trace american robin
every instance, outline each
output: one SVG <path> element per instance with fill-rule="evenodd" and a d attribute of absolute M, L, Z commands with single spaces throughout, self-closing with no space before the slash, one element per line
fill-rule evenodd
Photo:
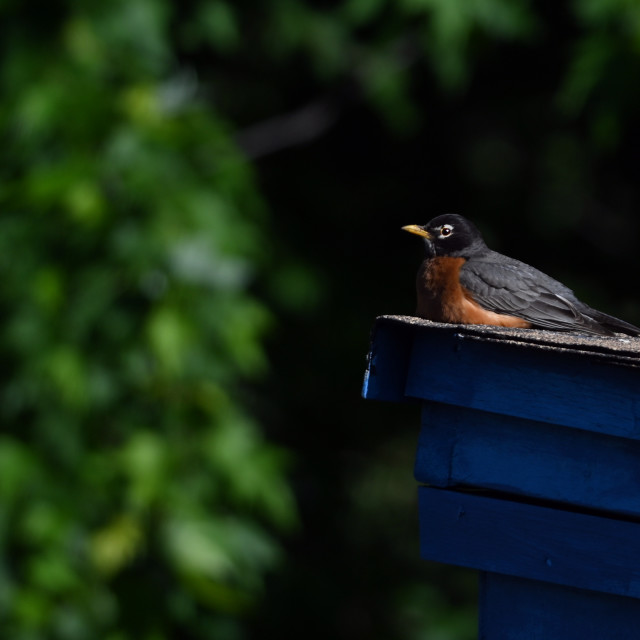
<path fill-rule="evenodd" d="M 417 316 L 439 322 L 491 325 L 508 327 L 537 328 L 579 332 L 598 335 L 612 335 L 617 332 L 635 336 L 640 335 L 640 328 L 591 308 L 579 300 L 569 288 L 529 265 L 496 252 L 488 248 L 476 226 L 460 215 L 446 214 L 434 218 L 424 226 L 410 225 L 401 228 L 424 238 L 426 257 L 417 274 Z"/>

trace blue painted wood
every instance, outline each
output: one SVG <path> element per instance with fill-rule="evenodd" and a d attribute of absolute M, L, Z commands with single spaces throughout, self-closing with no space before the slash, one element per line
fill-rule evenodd
<path fill-rule="evenodd" d="M 413 341 L 413 332 L 409 329 L 396 322 L 384 322 L 379 319 L 373 330 L 362 392 L 363 398 L 395 402 L 402 402 L 406 400 L 405 391 L 410 353 Z"/>
<path fill-rule="evenodd" d="M 479 635 L 480 640 L 637 640 L 640 636 L 640 600 L 603 594 L 496 574 L 486 573 L 481 575 Z"/>
<path fill-rule="evenodd" d="M 511 495 L 532 497 L 592 509 L 611 511 L 621 514 L 640 516 L 640 442 L 532 421 L 425 401 L 415 467 L 415 477 L 420 482 L 442 487 L 469 486 L 500 491 Z"/>
<path fill-rule="evenodd" d="M 481 640 L 640 639 L 640 379 L 640 369 L 631 348 L 620 355 L 615 348 L 584 341 L 575 345 L 582 353 L 544 343 L 543 335 L 533 347 L 526 335 L 506 342 L 484 333 L 385 318 L 376 322 L 363 393 L 365 398 L 400 402 L 411 398 L 423 401 L 423 424 L 416 459 L 416 479 L 434 486 L 420 488 L 421 551 L 424 558 L 485 571 L 482 581 L 480 635 Z M 467 486 L 492 492 L 492 497 L 460 489 Z"/>
<path fill-rule="evenodd" d="M 421 553 L 424 558 L 465 567 L 618 595 L 640 598 L 640 523 L 594 516 L 475 495 L 420 486 L 419 494 Z"/>
<path fill-rule="evenodd" d="M 429 331 L 416 332 L 410 358 L 405 395 L 470 408 L 640 440 L 640 370 L 591 360 L 583 356 L 558 352 L 516 348 L 508 344 L 500 344 L 467 339 L 458 334 Z"/>

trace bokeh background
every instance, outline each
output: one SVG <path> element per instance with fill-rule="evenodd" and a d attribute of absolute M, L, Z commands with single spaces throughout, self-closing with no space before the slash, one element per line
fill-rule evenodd
<path fill-rule="evenodd" d="M 377 314 L 411 314 L 421 244 L 399 228 L 447 212 L 463 213 L 480 225 L 491 247 L 533 264 L 566 283 L 592 305 L 639 324 L 638 265 L 640 133 L 640 4 L 632 0 L 525 1 L 521 0 L 191 0 L 33 1 L 0 1 L 0 347 L 2 383 L 0 387 L 0 636 L 14 640 L 249 640 L 263 637 L 410 640 L 467 640 L 475 637 L 476 581 L 474 574 L 420 561 L 413 459 L 419 420 L 417 407 L 376 405 L 359 399 L 370 328 Z"/>

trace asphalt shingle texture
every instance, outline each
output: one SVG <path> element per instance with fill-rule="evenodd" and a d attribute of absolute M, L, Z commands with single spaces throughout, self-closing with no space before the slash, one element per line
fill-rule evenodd
<path fill-rule="evenodd" d="M 430 330 L 456 334 L 467 339 L 513 345 L 518 348 L 538 350 L 542 351 L 569 352 L 573 354 L 583 354 L 591 359 L 640 368 L 640 337 L 632 337 L 620 334 L 611 337 L 586 335 L 582 334 L 549 330 L 506 328 L 483 325 L 471 325 L 438 323 L 411 316 L 384 315 L 378 318 L 377 323 L 391 323 L 410 331 Z"/>

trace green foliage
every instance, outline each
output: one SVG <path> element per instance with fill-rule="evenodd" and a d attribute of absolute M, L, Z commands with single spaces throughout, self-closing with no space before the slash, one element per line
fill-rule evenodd
<path fill-rule="evenodd" d="M 472 54 L 471 41 L 476 34 L 481 34 L 486 38 L 522 40 L 528 38 L 534 30 L 536 22 L 527 2 L 508 0 L 404 0 L 404 4 L 411 12 L 427 17 L 424 40 L 431 61 L 443 84 L 451 89 L 458 88 L 466 83 L 468 75 L 470 58 Z"/>
<path fill-rule="evenodd" d="M 627 122 L 634 122 L 636 109 L 629 87 L 634 85 L 639 66 L 640 42 L 640 7 L 638 3 L 625 0 L 582 0 L 574 3 L 576 15 L 582 27 L 582 32 L 573 46 L 572 54 L 557 101 L 560 110 L 569 118 L 577 117 L 586 113 L 589 121 L 591 137 L 597 147 L 608 151 L 617 148 Z"/>
<path fill-rule="evenodd" d="M 277 564 L 281 554 L 272 532 L 295 525 L 295 507 L 285 475 L 286 457 L 263 439 L 256 422 L 244 408 L 239 384 L 267 370 L 262 341 L 273 315 L 248 290 L 257 266 L 266 258 L 264 212 L 249 168 L 236 149 L 225 120 L 202 100 L 195 79 L 177 65 L 170 27 L 173 9 L 161 0 L 135 0 L 59 13 L 39 36 L 37 25 L 4 8 L 7 39 L 3 52 L 2 81 L 5 99 L 0 115 L 3 144 L 0 231 L 3 384 L 0 394 L 4 432 L 0 441 L 0 493 L 2 497 L 0 604 L 3 638 L 142 638 L 211 637 L 198 631 L 198 617 L 243 614 L 261 592 L 264 572 Z M 232 9 L 223 2 L 199 5 L 205 38 L 229 52 L 237 40 Z"/>

